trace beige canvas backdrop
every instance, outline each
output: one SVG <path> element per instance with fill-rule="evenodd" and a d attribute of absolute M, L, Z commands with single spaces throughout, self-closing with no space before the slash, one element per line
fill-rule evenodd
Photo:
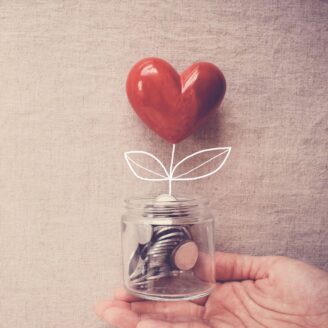
<path fill-rule="evenodd" d="M 205 147 L 232 146 L 233 150 L 230 158 L 220 173 L 206 180 L 174 185 L 176 192 L 192 191 L 210 198 L 216 214 L 216 247 L 221 250 L 260 255 L 275 254 L 292 256 L 328 269 L 327 196 L 327 145 L 328 62 L 327 58 L 328 2 L 324 1 L 48 1 L 0 1 L 0 312 L 0 328 L 46 328 L 57 327 L 84 328 L 105 327 L 93 314 L 92 307 L 96 299 L 108 297 L 121 282 L 120 217 L 123 211 L 123 199 L 129 196 L 166 191 L 166 185 L 136 181 L 121 158 L 124 151 L 134 149 L 147 150 L 168 161 L 171 147 L 142 124 L 130 109 L 124 90 L 126 76 L 132 64 L 144 56 L 159 56 L 169 61 L 180 71 L 196 60 L 210 61 L 220 66 L 227 79 L 228 89 L 223 105 L 215 119 L 193 136 L 178 145 L 177 152 L 180 157 Z"/>

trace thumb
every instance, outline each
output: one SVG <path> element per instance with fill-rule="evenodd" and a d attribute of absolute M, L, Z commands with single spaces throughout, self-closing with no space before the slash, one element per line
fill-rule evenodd
<path fill-rule="evenodd" d="M 242 255 L 230 253 L 216 252 L 215 257 L 215 266 L 216 280 L 220 281 L 239 280 L 255 280 L 267 278 L 269 274 L 269 270 L 273 263 L 277 258 L 273 256 L 254 256 Z"/>

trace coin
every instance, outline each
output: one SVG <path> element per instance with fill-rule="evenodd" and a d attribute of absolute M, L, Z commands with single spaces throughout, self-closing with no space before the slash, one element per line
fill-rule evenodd
<path fill-rule="evenodd" d="M 129 267 L 128 269 L 129 275 L 132 275 L 135 271 L 138 265 L 140 257 L 140 247 L 137 247 L 137 248 L 132 254 L 129 261 Z"/>
<path fill-rule="evenodd" d="M 130 275 L 130 280 L 135 282 L 140 280 L 141 279 L 145 278 L 144 277 L 144 272 L 140 271 L 137 271 L 136 269 L 136 271 L 131 274 L 133 275 Z"/>
<path fill-rule="evenodd" d="M 169 233 L 161 236 L 156 240 L 160 241 L 165 240 L 172 238 L 178 238 L 185 239 L 186 235 L 182 232 L 173 232 L 175 233 Z"/>
<path fill-rule="evenodd" d="M 185 271 L 192 269 L 196 263 L 196 262 L 198 258 L 198 248 L 195 242 L 194 242 L 190 240 L 183 242 L 175 248 L 171 256 L 171 263 L 178 269 Z"/>
<path fill-rule="evenodd" d="M 149 277 L 147 277 L 147 280 L 153 280 L 163 278 L 168 276 L 168 274 L 169 270 L 168 272 L 164 271 L 166 272 L 161 272 L 156 275 L 153 275 Z"/>
<path fill-rule="evenodd" d="M 169 232 L 179 232 L 181 231 L 181 227 L 177 226 L 157 226 L 154 233 L 155 237 L 158 237 Z"/>
<path fill-rule="evenodd" d="M 147 244 L 142 246 L 140 252 L 140 256 L 142 260 L 145 260 L 147 256 L 149 248 L 150 248 L 150 244 L 149 243 Z"/>
<path fill-rule="evenodd" d="M 137 232 L 139 244 L 144 245 L 148 243 L 151 240 L 153 232 L 152 226 L 148 224 L 138 224 L 136 228 L 137 230 Z"/>
<path fill-rule="evenodd" d="M 165 239 L 157 241 L 158 244 L 159 242 L 161 246 L 165 246 L 164 245 L 168 246 L 173 245 L 175 246 L 181 242 L 181 238 L 173 237 L 175 238 Z"/>
<path fill-rule="evenodd" d="M 192 239 L 191 233 L 190 232 L 188 228 L 189 227 L 183 226 L 182 229 L 184 233 L 185 233 L 188 238 L 188 239 Z"/>
<path fill-rule="evenodd" d="M 147 280 L 153 280 L 158 279 L 169 276 L 170 274 L 170 268 L 167 266 L 163 267 L 156 267 L 150 270 L 147 276 Z"/>
<path fill-rule="evenodd" d="M 155 245 L 149 249 L 148 254 L 149 255 L 155 255 L 164 254 L 168 254 L 169 249 L 170 251 L 170 246 L 166 245 Z M 175 246 L 171 247 L 174 248 L 174 247 Z"/>
<path fill-rule="evenodd" d="M 158 268 L 159 267 L 164 268 L 164 265 L 166 265 L 162 263 L 166 263 L 168 259 L 167 256 L 165 257 L 159 257 L 161 258 L 152 257 L 151 261 L 148 268 L 147 272 L 150 272 L 148 271 L 154 268 Z M 168 267 L 167 265 L 168 269 L 170 269 L 169 266 Z"/>
<path fill-rule="evenodd" d="M 167 235 L 170 233 L 174 233 L 181 236 L 177 236 L 177 237 L 181 237 L 183 233 L 185 235 L 186 239 L 191 239 L 191 235 L 187 227 L 185 226 L 175 225 L 177 226 L 155 226 L 154 230 L 153 239 L 152 237 L 153 240 L 166 239 Z"/>
<path fill-rule="evenodd" d="M 162 194 L 158 196 L 155 200 L 157 202 L 170 202 L 178 200 L 173 196 L 168 194 Z"/>
<path fill-rule="evenodd" d="M 148 251 L 148 255 L 154 255 L 167 254 L 167 247 L 163 247 L 161 248 L 152 248 Z"/>

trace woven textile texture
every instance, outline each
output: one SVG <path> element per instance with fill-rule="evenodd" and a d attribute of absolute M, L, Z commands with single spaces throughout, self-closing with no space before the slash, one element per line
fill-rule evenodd
<path fill-rule="evenodd" d="M 125 92 L 125 80 L 130 67 L 142 57 L 155 56 L 164 58 L 180 71 L 199 60 L 213 62 L 224 72 L 228 87 L 223 104 L 211 122 L 177 146 L 177 159 L 203 148 L 219 146 L 232 146 L 232 153 L 222 170 L 210 178 L 193 182 L 180 182 L 173 185 L 175 193 L 193 192 L 210 198 L 216 218 L 216 246 L 218 250 L 258 255 L 274 254 L 291 256 L 328 269 L 328 226 L 327 219 L 328 177 L 327 168 L 328 154 L 328 91 L 328 1 L 307 1 L 235 0 L 123 1 L 1 0 L 0 6 L 0 328 L 97 328 L 106 327 L 94 315 L 92 308 L 96 300 L 108 297 L 121 282 L 120 218 L 124 210 L 123 198 L 136 195 L 166 192 L 167 184 L 138 181 L 129 171 L 122 157 L 124 151 L 138 149 L 151 152 L 168 162 L 172 148 L 141 123 L 129 106 Z"/>

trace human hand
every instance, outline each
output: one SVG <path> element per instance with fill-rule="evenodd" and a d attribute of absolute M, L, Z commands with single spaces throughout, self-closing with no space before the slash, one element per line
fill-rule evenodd
<path fill-rule="evenodd" d="M 118 290 L 112 300 L 104 301 L 97 304 L 96 312 L 102 319 L 116 327 L 123 328 L 235 328 L 243 327 L 258 328 L 323 328 L 328 327 L 328 273 L 302 262 L 288 258 L 275 256 L 261 257 L 246 256 L 219 252 L 216 255 L 216 278 L 219 282 L 209 297 L 194 301 L 163 302 L 147 301 L 141 300 L 129 294 L 123 289 Z"/>

